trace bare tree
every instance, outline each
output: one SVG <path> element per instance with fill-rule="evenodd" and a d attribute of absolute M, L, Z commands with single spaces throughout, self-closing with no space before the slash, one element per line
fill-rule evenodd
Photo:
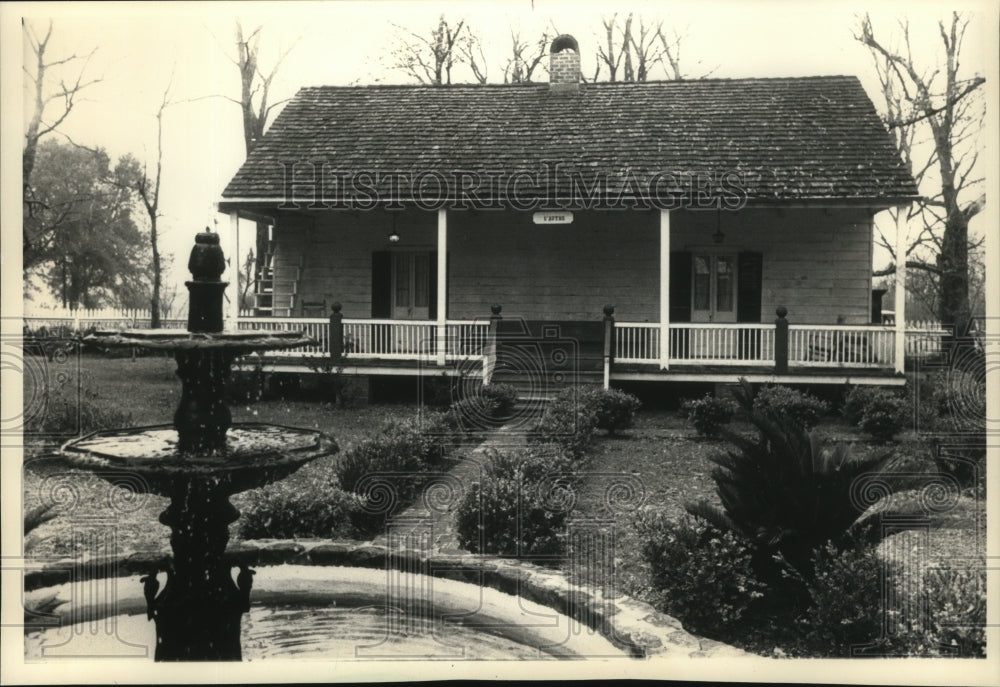
<path fill-rule="evenodd" d="M 959 72 L 963 39 L 971 18 L 953 11 L 949 23 L 939 21 L 938 31 L 941 42 L 936 64 L 924 68 L 911 46 L 909 24 L 905 20 L 899 23 L 901 38 L 897 45 L 889 47 L 877 38 L 867 13 L 860 21 L 855 38 L 870 50 L 882 88 L 887 125 L 905 162 L 910 165 L 921 191 L 921 198 L 909 211 L 906 220 L 918 220 L 920 229 L 915 239 L 910 241 L 904 256 L 895 255 L 894 246 L 880 233 L 877 239 L 893 256 L 893 264 L 881 274 L 894 273 L 898 262 L 934 275 L 938 288 L 938 317 L 943 323 L 965 325 L 970 318 L 969 277 L 969 251 L 978 247 L 979 242 L 969 242 L 968 223 L 984 207 L 983 178 L 975 169 L 978 158 L 978 137 L 985 113 L 985 103 L 977 91 L 986 80 L 978 75 L 965 77 Z"/>
<path fill-rule="evenodd" d="M 481 38 L 469 29 L 467 29 L 464 36 L 459 40 L 458 47 L 462 60 L 468 64 L 477 83 L 482 84 L 487 83 L 488 75 L 488 64 L 485 55 Z"/>
<path fill-rule="evenodd" d="M 536 41 L 532 42 L 522 39 L 520 30 L 511 29 L 511 53 L 504 67 L 504 83 L 516 84 L 525 83 L 530 83 L 535 72 L 539 67 L 544 65 L 544 59 L 547 54 L 552 38 L 548 31 L 544 31 Z"/>
<path fill-rule="evenodd" d="M 288 48 L 280 52 L 270 70 L 265 73 L 260 64 L 260 43 L 263 27 L 257 26 L 246 36 L 241 23 L 238 19 L 235 26 L 236 59 L 230 58 L 240 73 L 240 99 L 226 98 L 240 106 L 242 115 L 245 151 L 248 156 L 263 136 L 275 109 L 289 100 L 286 98 L 271 102 L 271 88 L 284 60 L 299 41 L 297 37 Z M 255 248 L 252 257 L 254 266 L 252 273 L 256 277 L 246 282 L 245 288 L 250 291 L 259 281 L 264 265 L 268 232 L 268 224 L 259 220 L 256 224 Z"/>
<path fill-rule="evenodd" d="M 460 49 L 460 40 L 466 27 L 464 19 L 451 23 L 442 13 L 439 17 L 436 27 L 431 31 L 429 36 L 420 34 L 395 24 L 393 25 L 400 34 L 399 45 L 391 51 L 394 67 L 402 71 L 422 84 L 439 86 L 452 84 L 452 70 L 456 63 L 460 63 L 463 59 Z"/>
<path fill-rule="evenodd" d="M 288 100 L 284 99 L 269 103 L 271 85 L 284 59 L 294 47 L 298 39 L 279 55 L 270 71 L 265 74 L 261 69 L 259 63 L 259 49 L 262 27 L 258 26 L 245 38 L 241 22 L 237 20 L 235 28 L 235 38 L 237 50 L 237 57 L 234 61 L 239 70 L 241 79 L 241 92 L 240 101 L 235 101 L 242 109 L 245 146 L 246 153 L 249 155 L 256 143 L 263 136 L 271 111 Z"/>
<path fill-rule="evenodd" d="M 164 111 L 170 105 L 169 96 L 172 81 L 172 77 L 165 90 L 156 115 L 157 123 L 157 138 L 155 158 L 155 169 L 150 176 L 145 163 L 139 163 L 133 156 L 126 156 L 119 164 L 116 174 L 119 185 L 134 192 L 142 204 L 147 214 L 150 226 L 150 244 L 152 255 L 152 292 L 150 301 L 151 319 L 151 328 L 155 329 L 161 327 L 161 295 L 163 263 L 159 248 L 158 227 L 163 148 L 162 141 Z"/>
<path fill-rule="evenodd" d="M 33 55 L 33 70 L 25 66 L 23 70 L 33 86 L 33 105 L 26 132 L 22 160 L 24 211 L 27 218 L 35 214 L 36 200 L 32 192 L 31 177 L 34 167 L 39 139 L 59 128 L 74 108 L 81 91 L 101 81 L 101 78 L 89 78 L 85 76 L 95 49 L 85 56 L 72 55 L 59 59 L 50 59 L 47 53 L 54 26 L 49 22 L 45 35 L 40 37 L 27 21 L 22 18 L 22 28 Z M 49 90 L 47 81 L 50 71 L 75 62 L 83 62 L 75 76 L 69 80 L 61 79 L 55 90 Z M 25 255 L 24 269 L 31 268 L 35 257 L 33 251 L 35 242 L 46 238 L 31 235 L 26 221 L 23 231 L 23 248 Z"/>
<path fill-rule="evenodd" d="M 632 16 L 630 12 L 623 29 L 616 31 L 618 14 L 614 14 L 609 17 L 602 17 L 603 33 L 599 42 L 597 54 L 598 66 L 595 72 L 595 81 L 602 65 L 607 71 L 609 82 L 617 82 L 618 72 L 624 57 L 628 54 Z M 617 34 L 622 33 L 621 39 Z"/>
<path fill-rule="evenodd" d="M 682 67 L 681 56 L 682 43 L 687 37 L 687 32 L 666 29 L 662 19 L 646 17 L 629 13 L 623 20 L 616 14 L 602 18 L 602 31 L 598 42 L 597 63 L 594 74 L 595 82 L 600 78 L 602 69 L 606 71 L 608 81 L 614 82 L 619 80 L 629 82 L 643 82 L 656 77 L 655 70 L 662 66 L 668 79 L 677 80 L 709 77 L 714 69 L 696 76 L 686 73 Z"/>

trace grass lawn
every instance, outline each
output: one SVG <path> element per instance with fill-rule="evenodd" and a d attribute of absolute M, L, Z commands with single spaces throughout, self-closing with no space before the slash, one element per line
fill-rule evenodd
<path fill-rule="evenodd" d="M 169 530 L 157 522 L 158 514 L 168 505 L 168 499 L 152 495 L 140 497 L 125 510 L 114 510 L 109 504 L 112 488 L 104 481 L 85 472 L 68 468 L 52 455 L 54 440 L 40 441 L 28 433 L 23 476 L 24 507 L 26 511 L 42 503 L 57 502 L 60 515 L 36 529 L 31 553 L 38 556 L 69 555 L 91 545 L 84 539 L 74 537 L 73 532 L 115 531 L 117 551 L 132 552 L 167 549 Z M 102 418 L 136 426 L 170 423 L 182 388 L 174 373 L 176 363 L 168 357 L 114 358 L 83 356 L 78 371 L 75 365 L 66 366 L 60 390 L 52 387 L 58 399 L 49 409 L 58 412 L 59 403 L 75 404 L 78 381 L 86 407 Z M 416 404 L 371 405 L 354 408 L 337 408 L 329 403 L 299 400 L 267 400 L 248 405 L 231 405 L 233 422 L 266 422 L 318 429 L 335 437 L 342 453 L 392 419 L 412 418 L 418 411 Z M 291 484 L 310 479 L 324 468 L 323 461 L 337 461 L 337 455 L 319 459 L 287 478 Z M 25 399 L 37 387 L 26 375 Z M 240 495 L 232 497 L 238 508 Z M 235 524 L 230 533 L 236 535 Z"/>

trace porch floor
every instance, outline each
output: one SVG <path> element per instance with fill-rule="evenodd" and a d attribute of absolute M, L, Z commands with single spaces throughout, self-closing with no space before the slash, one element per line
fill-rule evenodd
<path fill-rule="evenodd" d="M 675 363 L 667 370 L 663 370 L 656 364 L 614 363 L 610 376 L 611 381 L 642 381 L 732 383 L 742 377 L 753 383 L 820 384 L 837 384 L 904 385 L 906 379 L 889 368 L 864 368 L 841 366 L 789 366 L 787 373 L 777 375 L 771 367 L 756 366 L 687 364 Z M 443 366 L 438 366 L 434 360 L 368 358 L 347 356 L 340 367 L 342 375 L 413 375 L 480 376 L 482 372 L 482 359 L 478 357 L 450 360 Z M 327 358 L 314 356 L 262 355 L 255 358 L 244 357 L 235 363 L 236 369 L 250 369 L 259 362 L 269 372 L 282 372 L 302 374 L 320 373 Z"/>

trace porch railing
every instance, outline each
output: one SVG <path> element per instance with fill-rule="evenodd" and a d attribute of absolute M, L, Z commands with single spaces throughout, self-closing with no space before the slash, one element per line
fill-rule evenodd
<path fill-rule="evenodd" d="M 674 364 L 704 364 L 769 366 L 774 364 L 774 326 L 769 324 L 744 323 L 736 324 L 701 323 L 674 323 L 669 326 L 669 363 Z M 661 329 L 658 323 L 641 323 L 615 322 L 615 360 L 624 363 L 647 363 L 658 362 L 661 358 Z"/>
<path fill-rule="evenodd" d="M 669 324 L 669 365 L 711 365 L 773 367 L 775 363 L 776 326 L 768 323 L 684 323 Z M 789 325 L 788 364 L 794 366 L 878 368 L 894 366 L 894 344 L 895 331 L 891 326 L 871 325 L 798 325 Z M 615 361 L 620 363 L 643 364 L 658 363 L 661 359 L 661 329 L 658 323 L 615 322 Z"/>
<path fill-rule="evenodd" d="M 895 331 L 893 327 L 881 325 L 860 326 L 842 325 L 789 325 L 789 365 L 824 367 L 829 366 L 870 368 L 875 367 L 893 367 L 895 360 Z"/>
<path fill-rule="evenodd" d="M 383 319 L 342 318 L 343 332 L 342 353 L 348 360 L 352 357 L 391 360 L 434 360 L 437 354 L 437 323 L 433 321 L 415 321 Z M 329 318 L 273 317 L 241 317 L 238 321 L 238 330 L 278 331 L 299 330 L 318 341 L 318 345 L 288 350 L 268 352 L 268 356 L 285 357 L 318 357 L 330 355 L 330 341 L 331 323 Z M 449 320 L 446 324 L 446 359 L 452 360 L 482 356 L 486 344 L 489 321 Z"/>

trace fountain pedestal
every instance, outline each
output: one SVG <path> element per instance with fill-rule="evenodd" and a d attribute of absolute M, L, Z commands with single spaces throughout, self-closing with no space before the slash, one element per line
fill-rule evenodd
<path fill-rule="evenodd" d="M 171 503 L 158 519 L 171 529 L 172 560 L 162 592 L 154 569 L 143 580 L 149 618 L 155 622 L 157 639 L 154 658 L 158 661 L 241 660 L 240 627 L 242 614 L 249 609 L 253 571 L 243 565 L 234 583 L 231 565 L 224 560 L 230 525 L 241 515 L 228 499 L 233 494 L 281 479 L 311 460 L 338 451 L 333 439 L 319 432 L 273 425 L 248 423 L 233 425 L 224 394 L 233 359 L 252 351 L 289 348 L 317 343 L 299 332 L 222 332 L 222 298 L 226 283 L 219 280 L 225 265 L 217 234 L 199 233 L 188 264 L 194 280 L 188 282 L 190 301 L 188 330 L 134 330 L 99 332 L 84 339 L 108 347 L 128 347 L 173 351 L 183 392 L 172 425 L 98 432 L 66 443 L 61 451 L 71 464 L 109 479 L 120 479 L 123 470 L 141 477 L 150 492 L 170 497 Z"/>

